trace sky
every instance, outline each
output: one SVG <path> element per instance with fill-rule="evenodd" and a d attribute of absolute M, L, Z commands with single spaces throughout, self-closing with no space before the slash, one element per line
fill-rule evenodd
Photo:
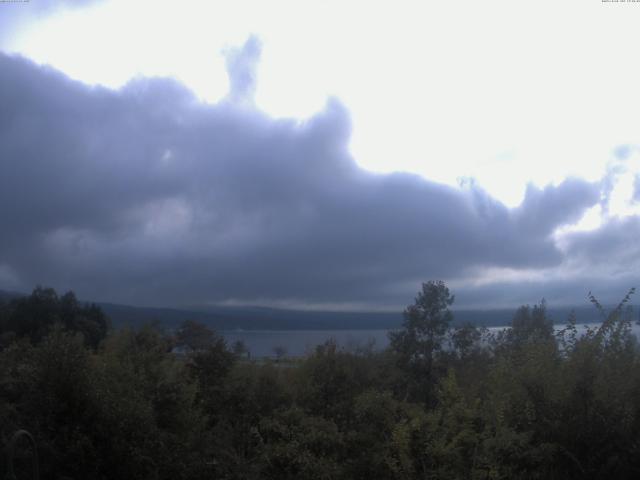
<path fill-rule="evenodd" d="M 518 2 L 502 0 L 445 2 L 219 1 L 31 0 L 0 5 L 0 289 L 27 291 L 37 283 L 75 291 L 81 298 L 149 306 L 246 305 L 339 310 L 395 310 L 411 302 L 422 281 L 444 279 L 455 294 L 458 307 L 509 307 L 546 298 L 551 305 L 583 304 L 590 290 L 604 302 L 620 300 L 631 286 L 640 286 L 640 118 L 640 68 L 635 60 L 640 4 L 588 0 Z"/>

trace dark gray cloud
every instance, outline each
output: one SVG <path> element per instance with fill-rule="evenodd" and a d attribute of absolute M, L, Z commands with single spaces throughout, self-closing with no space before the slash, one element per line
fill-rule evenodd
<path fill-rule="evenodd" d="M 609 219 L 605 224 L 595 231 L 573 233 L 568 237 L 569 251 L 570 258 L 577 260 L 582 265 L 601 269 L 605 266 L 609 272 L 621 274 L 639 272 L 640 260 L 640 218 L 635 216 L 621 218 L 615 217 Z"/>
<path fill-rule="evenodd" d="M 488 308 L 512 308 L 518 305 L 539 303 L 544 298 L 551 307 L 588 307 L 590 303 L 587 296 L 589 292 L 593 293 L 599 301 L 608 306 L 614 305 L 621 301 L 632 286 L 638 285 L 638 274 L 626 273 L 613 274 L 585 268 L 570 277 L 550 274 L 541 278 L 523 278 L 517 281 L 503 280 L 481 285 L 462 285 L 455 289 L 456 299 L 456 304 L 467 307 Z M 556 321 L 565 321 L 567 318 L 555 318 Z M 632 303 L 637 305 L 637 296 Z"/>
<path fill-rule="evenodd" d="M 510 210 L 473 183 L 462 189 L 441 185 L 407 173 L 377 175 L 360 169 L 347 150 L 351 129 L 348 112 L 338 100 L 330 99 L 323 110 L 306 121 L 275 120 L 255 110 L 226 101 L 213 106 L 198 102 L 192 93 L 171 79 L 137 79 L 118 91 L 82 85 L 51 69 L 39 67 L 22 58 L 0 55 L 0 224 L 0 288 L 12 281 L 11 287 L 28 288 L 38 283 L 73 289 L 86 298 L 152 305 L 187 304 L 224 301 L 255 303 L 333 304 L 349 302 L 371 305 L 403 304 L 410 301 L 420 281 L 433 278 L 462 279 L 470 272 L 489 267 L 538 270 L 559 267 L 567 260 L 551 236 L 559 225 L 573 222 L 600 199 L 600 184 L 573 179 L 542 189 L 529 187 L 521 207 Z M 231 95 L 245 96 L 253 91 L 259 44 L 255 38 L 230 57 Z M 591 256 L 589 241 L 574 239 L 576 251 Z"/>
<path fill-rule="evenodd" d="M 524 200 L 521 206 L 515 210 L 515 214 L 520 232 L 525 235 L 544 236 L 550 235 L 558 225 L 572 224 L 578 221 L 584 213 L 585 205 L 594 205 L 600 200 L 600 192 L 596 185 L 573 178 L 568 178 L 558 186 L 550 185 L 541 190 L 533 185 L 529 185 L 526 191 Z"/>

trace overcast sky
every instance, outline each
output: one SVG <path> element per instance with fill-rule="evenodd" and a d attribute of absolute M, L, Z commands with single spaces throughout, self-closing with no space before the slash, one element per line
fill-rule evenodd
<path fill-rule="evenodd" d="M 411 302 L 422 281 L 444 278 L 456 295 L 459 307 L 501 307 L 546 300 L 555 305 L 584 303 L 589 289 L 605 302 L 619 300 L 630 286 L 640 286 L 640 92 L 640 71 L 636 59 L 640 3 L 616 4 L 596 0 L 519 2 L 496 0 L 484 2 L 284 2 L 34 1 L 0 4 L 0 288 L 28 291 L 37 283 L 75 291 L 83 298 L 141 305 L 174 306 L 213 304 L 344 309 L 397 309 Z"/>

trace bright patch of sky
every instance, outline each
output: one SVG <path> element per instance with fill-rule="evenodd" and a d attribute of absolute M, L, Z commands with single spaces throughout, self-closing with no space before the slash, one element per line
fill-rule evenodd
<path fill-rule="evenodd" d="M 638 214 L 640 206 L 632 203 L 634 174 L 640 171 L 636 153 L 621 161 L 619 146 L 640 144 L 640 94 L 640 66 L 637 61 L 639 4 L 614 4 L 591 0 L 516 2 L 512 0 L 429 2 L 262 1 L 258 0 L 210 1 L 106 0 L 75 10 L 59 10 L 26 26 L 3 46 L 5 50 L 19 52 L 41 63 L 47 63 L 82 81 L 118 88 L 136 75 L 173 76 L 186 84 L 205 101 L 218 102 L 228 91 L 223 51 L 242 42 L 254 33 L 264 44 L 255 99 L 257 107 L 273 116 L 305 118 L 322 108 L 328 96 L 337 96 L 350 110 L 353 127 L 350 149 L 360 166 L 375 171 L 412 171 L 439 182 L 456 185 L 460 178 L 472 177 L 492 195 L 511 207 L 520 204 L 528 182 L 543 186 L 575 175 L 589 180 L 600 180 L 614 164 L 624 164 L 624 172 L 613 176 L 615 187 L 609 198 L 608 214 L 623 215 Z M 595 228 L 599 223 L 602 210 L 591 209 L 575 228 Z"/>

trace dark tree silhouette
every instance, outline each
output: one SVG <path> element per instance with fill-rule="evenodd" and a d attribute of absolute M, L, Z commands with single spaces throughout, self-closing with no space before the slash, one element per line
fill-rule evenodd
<path fill-rule="evenodd" d="M 444 341 L 453 316 L 449 308 L 454 303 L 454 298 L 443 281 L 430 281 L 422 284 L 422 289 L 418 294 L 413 305 L 408 306 L 404 312 L 404 320 L 402 329 L 389 334 L 391 348 L 397 356 L 399 366 L 410 374 L 419 384 L 420 396 L 426 396 L 425 400 L 429 400 L 431 389 L 436 379 L 434 373 L 434 362 L 442 350 Z"/>

